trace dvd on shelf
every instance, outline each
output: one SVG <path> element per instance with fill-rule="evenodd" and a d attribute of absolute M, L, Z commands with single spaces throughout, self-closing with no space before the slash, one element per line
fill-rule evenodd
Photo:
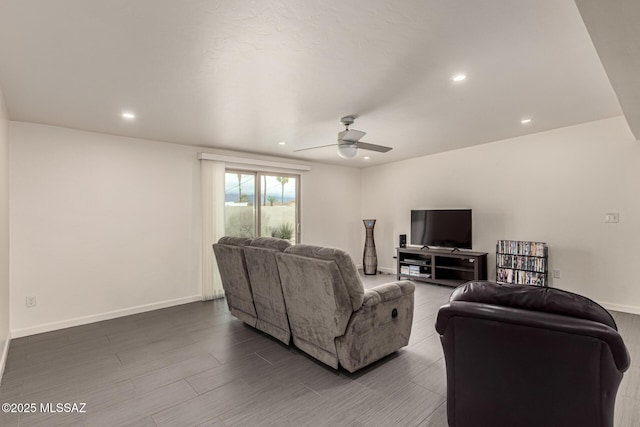
<path fill-rule="evenodd" d="M 401 275 L 417 277 L 426 278 L 430 278 L 432 274 L 422 272 L 420 269 L 420 266 L 416 265 L 402 265 L 400 268 L 400 273 Z"/>
<path fill-rule="evenodd" d="M 521 241 L 501 240 L 498 243 L 498 252 L 504 254 L 523 255 L 539 257 L 546 257 L 547 246 L 546 243 L 540 242 Z"/>
<path fill-rule="evenodd" d="M 501 268 L 498 268 L 496 272 L 497 276 L 497 281 L 501 283 L 518 284 L 540 286 L 547 286 L 546 281 L 546 274 L 527 271 Z"/>
<path fill-rule="evenodd" d="M 525 256 L 521 256 L 505 254 L 497 254 L 497 262 L 500 267 L 513 268 L 544 273 L 547 269 L 545 258 Z"/>
<path fill-rule="evenodd" d="M 540 286 L 548 286 L 548 247 L 546 243 L 540 242 L 525 241 L 499 240 L 496 246 L 496 281 L 503 283 L 509 283 Z"/>

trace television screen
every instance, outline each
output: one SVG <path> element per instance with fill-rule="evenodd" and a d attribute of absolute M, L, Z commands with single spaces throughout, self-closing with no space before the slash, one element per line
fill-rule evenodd
<path fill-rule="evenodd" d="M 472 209 L 459 209 L 455 210 L 411 210 L 411 245 L 448 247 L 453 248 L 468 249 L 472 248 Z"/>

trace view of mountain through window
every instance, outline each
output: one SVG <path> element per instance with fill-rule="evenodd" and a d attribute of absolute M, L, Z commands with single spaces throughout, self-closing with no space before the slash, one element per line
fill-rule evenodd
<path fill-rule="evenodd" d="M 248 237 L 266 236 L 282 238 L 295 244 L 299 239 L 298 233 L 299 215 L 298 191 L 299 175 L 279 175 L 267 173 L 228 170 L 225 175 L 225 234 L 229 236 Z"/>

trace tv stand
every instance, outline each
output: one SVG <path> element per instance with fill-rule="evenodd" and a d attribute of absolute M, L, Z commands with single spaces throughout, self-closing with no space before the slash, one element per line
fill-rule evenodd
<path fill-rule="evenodd" d="M 415 248 L 396 248 L 397 254 L 397 280 L 405 279 L 454 287 L 471 280 L 487 280 L 487 253 L 444 249 L 421 249 Z"/>

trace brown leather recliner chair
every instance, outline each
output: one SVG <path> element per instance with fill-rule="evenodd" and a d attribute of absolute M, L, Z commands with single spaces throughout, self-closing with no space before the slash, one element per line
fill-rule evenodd
<path fill-rule="evenodd" d="M 611 315 L 603 308 L 589 299 L 576 294 L 552 288 L 517 285 L 501 285 L 490 282 L 470 282 L 459 287 L 453 292 L 449 303 L 440 308 L 436 322 L 436 329 L 440 336 L 445 356 L 447 376 L 447 412 L 449 427 L 494 427 L 613 426 L 615 397 L 623 374 L 629 367 L 630 357 Z"/>

